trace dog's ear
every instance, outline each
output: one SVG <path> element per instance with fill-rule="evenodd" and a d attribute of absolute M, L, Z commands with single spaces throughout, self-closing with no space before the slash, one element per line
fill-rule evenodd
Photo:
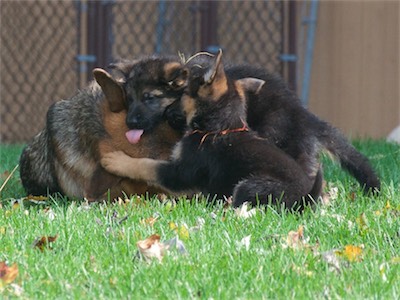
<path fill-rule="evenodd" d="M 218 54 L 213 64 L 210 68 L 202 77 L 203 77 L 201 81 L 204 82 L 200 86 L 198 90 L 198 95 L 204 98 L 214 101 L 218 101 L 222 95 L 228 91 L 227 79 L 222 61 L 222 50 L 219 50 Z"/>
<path fill-rule="evenodd" d="M 247 78 L 245 78 L 237 80 L 236 82 L 238 82 L 241 86 L 245 92 L 249 92 L 251 93 L 258 94 L 265 83 L 265 81 L 260 79 L 249 77 Z"/>
<path fill-rule="evenodd" d="M 125 81 L 130 77 L 130 74 L 134 66 L 138 61 L 136 60 L 120 60 L 120 61 L 112 63 L 108 65 L 108 68 L 112 70 L 112 74 L 113 76 Z"/>
<path fill-rule="evenodd" d="M 113 112 L 119 112 L 125 109 L 125 93 L 123 88 L 121 84 L 116 81 L 109 73 L 102 69 L 97 68 L 93 70 L 93 74 L 95 79 L 100 86 L 105 95 L 107 100 L 109 104 L 110 110 Z"/>
<path fill-rule="evenodd" d="M 185 88 L 187 85 L 188 77 L 189 73 L 187 69 L 177 62 L 171 62 L 164 65 L 164 79 L 168 86 L 174 90 L 179 90 Z"/>
<path fill-rule="evenodd" d="M 216 80 L 222 80 L 220 79 L 226 80 L 224 69 L 222 62 L 222 51 L 220 48 L 219 51 L 212 66 L 204 75 L 204 82 L 207 84 L 211 84 Z"/>

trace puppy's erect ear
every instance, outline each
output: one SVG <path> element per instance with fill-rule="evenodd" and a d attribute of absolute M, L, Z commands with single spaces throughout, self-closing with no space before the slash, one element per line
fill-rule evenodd
<path fill-rule="evenodd" d="M 225 79 L 225 74 L 222 62 L 222 51 L 220 48 L 219 51 L 217 55 L 214 63 L 210 70 L 205 73 L 204 78 L 204 82 L 208 84 L 212 84 L 215 79 Z"/>
<path fill-rule="evenodd" d="M 120 83 L 119 83 L 113 78 L 112 78 L 110 74 L 104 70 L 99 68 L 97 68 L 92 71 L 95 79 L 100 86 L 105 95 L 107 100 L 109 104 L 110 110 L 113 112 L 119 112 L 125 109 L 125 93 L 123 88 Z"/>
<path fill-rule="evenodd" d="M 237 80 L 237 82 L 241 85 L 244 90 L 244 91 L 249 92 L 256 94 L 258 94 L 265 83 L 265 81 L 260 79 L 249 77 L 247 78 L 245 78 Z"/>
<path fill-rule="evenodd" d="M 226 77 L 222 60 L 222 50 L 220 50 L 213 64 L 208 71 L 204 74 L 202 79 L 204 83 L 200 86 L 198 91 L 198 95 L 204 98 L 215 101 L 219 100 L 222 95 L 228 91 L 227 77 Z"/>
<path fill-rule="evenodd" d="M 177 62 L 170 62 L 164 65 L 164 79 L 167 83 L 172 89 L 177 90 L 181 89 L 187 86 L 188 74 L 189 74 L 187 69 Z"/>

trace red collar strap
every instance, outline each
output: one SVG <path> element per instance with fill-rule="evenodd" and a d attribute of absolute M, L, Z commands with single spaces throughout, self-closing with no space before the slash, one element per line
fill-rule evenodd
<path fill-rule="evenodd" d="M 230 133 L 240 132 L 249 131 L 249 129 L 245 123 L 245 122 L 241 121 L 243 122 L 243 126 L 239 128 L 230 129 L 226 129 L 221 131 L 217 131 L 207 132 L 199 130 L 193 130 L 193 131 L 188 133 L 187 136 L 198 133 L 203 134 L 204 134 L 200 142 L 200 147 L 209 135 L 215 135 L 214 138 L 214 139 L 219 135 L 226 135 Z"/>

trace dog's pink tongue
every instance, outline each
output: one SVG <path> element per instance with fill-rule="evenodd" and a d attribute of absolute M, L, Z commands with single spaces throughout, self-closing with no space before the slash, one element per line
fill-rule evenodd
<path fill-rule="evenodd" d="M 134 130 L 130 130 L 125 133 L 126 137 L 129 142 L 129 143 L 134 144 L 138 143 L 140 139 L 142 134 L 143 134 L 144 130 L 140 129 L 136 129 Z"/>

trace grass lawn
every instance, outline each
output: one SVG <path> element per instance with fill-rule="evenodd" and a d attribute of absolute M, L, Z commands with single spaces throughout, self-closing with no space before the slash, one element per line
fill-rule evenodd
<path fill-rule="evenodd" d="M 334 163 L 324 158 L 325 177 L 328 183 L 326 190 L 330 192 L 330 202 L 305 211 L 302 215 L 282 213 L 272 208 L 266 210 L 258 209 L 247 217 L 230 209 L 226 210 L 221 206 L 208 207 L 202 199 L 173 201 L 169 199 L 161 201 L 144 197 L 133 197 L 126 203 L 87 206 L 79 199 L 68 199 L 60 197 L 39 199 L 36 204 L 26 200 L 15 205 L 15 200 L 25 196 L 17 171 L 3 188 L 0 198 L 0 298 L 7 299 L 284 299 L 400 299 L 400 146 L 379 141 L 360 140 L 353 144 L 368 156 L 382 179 L 382 193 L 375 198 L 362 195 L 357 183 Z M 154 254 L 159 247 L 175 237 L 179 238 L 179 247 L 170 246 L 159 259 L 145 259 L 146 253 L 139 256 L 137 242 L 157 233 L 162 241 L 153 245 Z M 18 163 L 21 146 L 0 145 L 0 186 Z M 49 242 L 45 237 L 54 237 L 54 242 Z"/>

